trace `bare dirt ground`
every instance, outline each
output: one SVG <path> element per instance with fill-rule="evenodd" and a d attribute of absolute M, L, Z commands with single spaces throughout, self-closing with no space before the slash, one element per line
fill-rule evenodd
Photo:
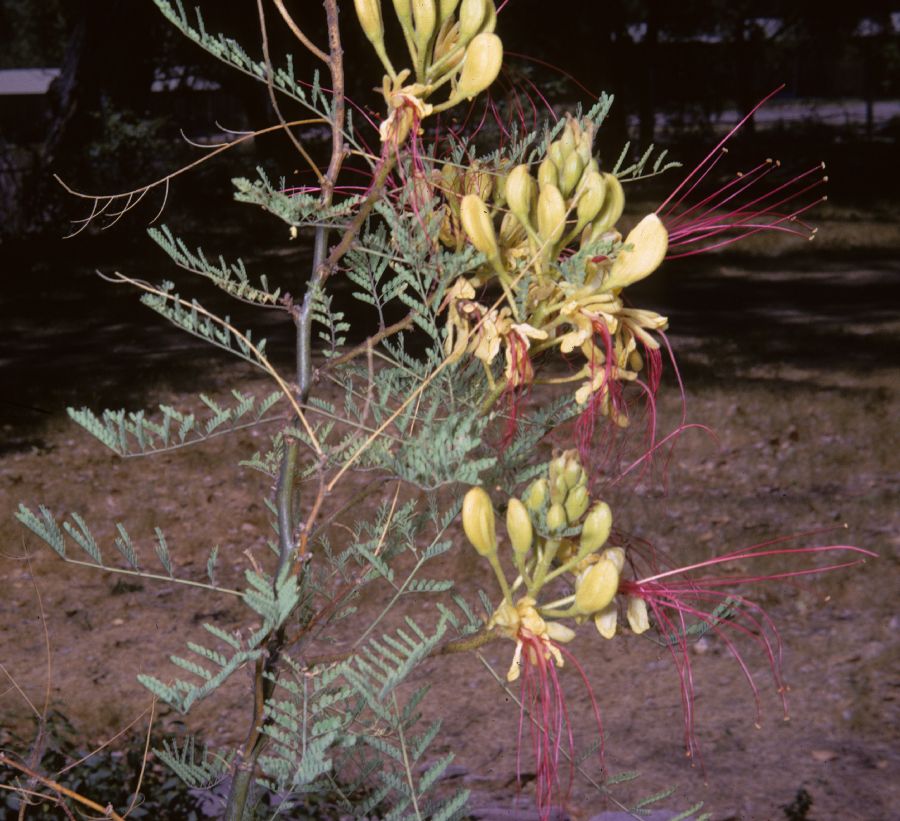
<path fill-rule="evenodd" d="M 753 694 L 721 639 L 709 634 L 692 650 L 701 769 L 685 758 L 678 678 L 667 650 L 629 634 L 604 643 L 587 624 L 571 647 L 590 678 L 602 710 L 607 765 L 612 773 L 638 770 L 639 780 L 610 787 L 611 796 L 625 803 L 668 787 L 678 790 L 660 806 L 678 810 L 701 800 L 716 821 L 780 819 L 801 787 L 814 799 L 809 819 L 889 819 L 900 805 L 898 614 L 900 379 L 897 259 L 895 255 L 865 259 L 724 260 L 675 270 L 660 290 L 646 293 L 672 316 L 672 341 L 685 377 L 688 420 L 713 427 L 718 439 L 696 430 L 684 433 L 668 466 L 667 480 L 615 485 L 605 491 L 620 529 L 650 542 L 685 564 L 782 535 L 837 528 L 799 543 L 847 543 L 875 550 L 880 557 L 850 570 L 756 586 L 751 596 L 774 618 L 783 641 L 790 721 L 786 723 L 763 656 L 737 639 L 760 691 L 761 719 L 757 729 Z M 163 582 L 138 581 L 64 563 L 12 519 L 18 502 L 85 514 L 101 543 L 112 544 L 114 521 L 123 521 L 149 559 L 154 525 L 164 528 L 179 573 L 202 580 L 210 546 L 221 546 L 221 584 L 237 587 L 252 557 L 265 557 L 268 528 L 264 499 L 271 491 L 260 475 L 234 466 L 261 445 L 262 435 L 249 432 L 147 460 L 119 460 L 78 428 L 53 413 L 41 426 L 7 428 L 11 447 L 0 460 L 0 728 L 27 730 L 29 700 L 40 709 L 48 681 L 50 700 L 91 741 L 105 740 L 134 721 L 145 728 L 151 698 L 134 678 L 139 671 L 165 677 L 174 670 L 165 659 L 201 634 L 203 621 L 231 630 L 240 624 L 242 608 L 237 600 Z M 415 683 L 431 683 L 425 717 L 443 716 L 442 740 L 433 752 L 455 751 L 450 784 L 473 790 L 473 817 L 530 818 L 530 784 L 516 788 L 517 708 L 473 654 L 429 659 L 418 670 Z M 186 719 L 156 708 L 158 730 L 179 730 L 184 722 L 214 744 L 243 737 L 250 678 L 241 673 Z M 268 386 L 246 370 L 203 362 L 194 386 L 160 373 L 140 386 L 138 407 L 189 403 L 200 389 L 215 396 L 233 385 L 261 394 Z M 458 547 L 442 560 L 466 596 L 492 584 L 457 532 Z M 561 675 L 579 742 L 586 744 L 593 729 L 587 694 L 578 676 L 568 668 Z M 614 807 L 577 778 L 566 810 L 582 820 Z M 663 385 L 660 428 L 677 426 L 682 407 L 672 378 Z M 499 641 L 482 649 L 483 658 L 503 674 L 513 647 Z M 771 574 L 786 567 L 775 560 L 741 570 Z M 361 613 L 373 613 L 381 594 L 376 589 L 360 602 Z M 349 481 L 348 494 L 373 479 L 360 474 Z M 15 395 L 20 405 L 38 402 L 24 388 Z M 544 448 L 568 444 L 563 430 Z M 825 557 L 792 561 L 795 568 Z"/>

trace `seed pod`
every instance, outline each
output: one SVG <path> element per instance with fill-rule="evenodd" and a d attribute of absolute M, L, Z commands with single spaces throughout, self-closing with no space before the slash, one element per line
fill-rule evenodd
<path fill-rule="evenodd" d="M 522 164 L 516 166 L 507 177 L 505 185 L 505 194 L 507 203 L 512 214 L 524 225 L 530 225 L 530 215 L 536 198 L 536 184 L 530 173 L 527 165 Z"/>
<path fill-rule="evenodd" d="M 589 567 L 579 578 L 576 585 L 574 608 L 582 615 L 591 615 L 607 607 L 612 601 L 618 589 L 619 579 L 619 573 L 614 564 L 607 559 L 601 559 Z"/>
<path fill-rule="evenodd" d="M 463 227 L 474 247 L 483 253 L 490 259 L 498 256 L 498 248 L 493 223 L 487 207 L 483 200 L 476 194 L 466 194 L 460 204 L 460 219 Z"/>
<path fill-rule="evenodd" d="M 550 507 L 547 513 L 546 520 L 547 526 L 550 531 L 556 531 L 566 527 L 568 523 L 563 505 L 559 503 L 553 503 Z"/>
<path fill-rule="evenodd" d="M 489 0 L 462 0 L 459 12 L 460 38 L 460 44 L 465 45 L 481 31 L 486 15 Z"/>
<path fill-rule="evenodd" d="M 374 44 L 383 43 L 384 30 L 380 0 L 354 0 L 355 8 L 359 21 L 367 39 Z"/>
<path fill-rule="evenodd" d="M 626 614 L 629 625 L 632 631 L 636 634 L 640 634 L 648 630 L 650 626 L 647 606 L 644 598 L 629 596 L 627 600 Z"/>
<path fill-rule="evenodd" d="M 565 202 L 559 188 L 553 185 L 547 185 L 542 188 L 538 197 L 537 212 L 537 230 L 542 240 L 554 245 L 561 237 L 565 229 L 566 207 Z"/>
<path fill-rule="evenodd" d="M 462 518 L 464 530 L 469 540 L 480 555 L 487 557 L 496 554 L 497 546 L 494 510 L 489 496 L 483 488 L 473 487 L 467 493 L 463 500 L 462 513 Z"/>
<path fill-rule="evenodd" d="M 583 524 L 580 539 L 580 548 L 590 553 L 596 551 L 605 544 L 611 531 L 612 519 L 611 509 L 607 503 L 601 501 L 593 506 Z"/>
<path fill-rule="evenodd" d="M 590 500 L 586 486 L 580 485 L 569 491 L 564 504 L 567 518 L 570 523 L 576 522 L 586 511 Z"/>
<path fill-rule="evenodd" d="M 566 156 L 559 175 L 559 188 L 564 198 L 568 198 L 575 190 L 582 176 L 585 166 L 580 156 L 574 150 Z"/>
<path fill-rule="evenodd" d="M 484 32 L 475 36 L 466 49 L 465 61 L 457 84 L 456 95 L 462 98 L 471 99 L 491 85 L 499 74 L 503 58 L 503 49 L 502 42 L 496 34 Z"/>
<path fill-rule="evenodd" d="M 526 508 L 534 513 L 538 511 L 545 505 L 549 492 L 549 485 L 546 478 L 541 478 L 536 480 L 530 485 L 523 498 Z"/>
<path fill-rule="evenodd" d="M 594 623 L 600 635 L 606 639 L 612 639 L 615 635 L 617 626 L 618 608 L 617 604 L 614 600 L 594 616 Z"/>
<path fill-rule="evenodd" d="M 540 190 L 549 185 L 557 186 L 558 182 L 558 171 L 556 166 L 551 159 L 545 158 L 538 167 L 538 183 Z"/>
<path fill-rule="evenodd" d="M 642 219 L 628 235 L 625 240 L 625 245 L 633 246 L 631 250 L 620 250 L 611 267 L 609 279 L 604 283 L 604 287 L 610 290 L 624 287 L 642 279 L 654 272 L 664 259 L 668 246 L 668 234 L 662 222 L 654 212 Z"/>
<path fill-rule="evenodd" d="M 530 551 L 533 541 L 533 528 L 530 516 L 524 504 L 518 499 L 513 497 L 509 501 L 507 509 L 506 520 L 507 529 L 513 549 L 518 556 L 523 557 Z"/>

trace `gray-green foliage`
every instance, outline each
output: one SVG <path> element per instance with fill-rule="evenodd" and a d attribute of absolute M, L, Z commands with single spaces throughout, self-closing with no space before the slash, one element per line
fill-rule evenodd
<path fill-rule="evenodd" d="M 157 411 L 68 409 L 70 417 L 120 457 L 166 452 L 270 422 L 264 447 L 241 463 L 262 473 L 276 541 L 268 542 L 273 552 L 245 572 L 241 591 L 217 584 L 218 546 L 210 549 L 205 582 L 183 576 L 161 529 L 155 528 L 151 545 L 163 573 L 147 570 L 132 534 L 119 521 L 106 556 L 85 520 L 77 512 L 61 521 L 49 508 L 20 506 L 17 518 L 62 558 L 109 571 L 199 587 L 209 594 L 240 597 L 242 628 L 230 631 L 209 623 L 185 634 L 187 652 L 169 657 L 177 673 L 141 674 L 138 679 L 158 698 L 184 714 L 241 670 L 255 670 L 261 708 L 260 747 L 239 752 L 258 764 L 256 786 L 279 794 L 286 809 L 294 799 L 315 794 L 342 795 L 341 808 L 356 817 L 454 819 L 464 814 L 468 791 L 444 789 L 439 783 L 454 756 L 431 752 L 441 722 L 423 723 L 418 708 L 428 689 L 419 682 L 407 689 L 423 661 L 449 641 L 478 633 L 485 621 L 456 589 L 440 559 L 455 546 L 451 528 L 460 509 L 461 488 L 478 483 L 514 489 L 544 470 L 533 455 L 542 436 L 576 412 L 564 399 L 518 415 L 516 430 L 501 449 L 490 438 L 505 411 L 481 408 L 486 373 L 476 361 L 446 362 L 444 298 L 453 282 L 485 262 L 472 246 L 450 252 L 439 242 L 443 205 L 412 158 L 399 157 L 390 193 L 377 201 L 341 263 L 360 311 L 368 311 L 367 335 L 385 335 L 344 362 L 350 324 L 329 282 L 309 284 L 309 305 L 324 355 L 317 384 L 333 383 L 337 398 L 302 394 L 273 370 L 264 344 L 178 292 L 172 281 L 142 287 L 141 302 L 180 328 L 264 370 L 280 387 L 262 399 L 233 388 L 229 402 L 200 394 L 201 409 L 188 411 L 161 404 Z M 179 1 L 155 0 L 165 16 L 201 47 L 327 121 L 334 119 L 333 105 L 316 77 L 308 89 L 295 79 L 290 57 L 277 70 L 252 57 L 232 39 L 206 32 L 199 11 L 190 19 Z M 362 196 L 340 196 L 325 204 L 318 195 L 274 184 L 260 168 L 257 181 L 235 178 L 235 199 L 261 207 L 294 227 L 333 237 L 360 211 Z M 241 261 L 212 260 L 163 227 L 149 234 L 178 266 L 206 278 L 234 298 L 294 316 L 295 303 L 283 295 L 297 284 L 250 277 Z M 207 787 L 233 770 L 238 750 L 199 751 L 192 738 L 168 742 L 157 755 L 193 788 Z M 515 134 L 510 151 L 481 158 L 490 168 L 538 156 L 563 125 Z M 326 486 L 351 469 L 368 473 L 363 490 L 342 509 Z M 584 258 L 612 250 L 608 240 L 591 246 L 564 266 L 566 277 L 577 284 Z M 355 627 L 335 660 L 334 627 L 349 620 Z M 279 492 L 297 445 L 301 454 L 288 478 L 302 487 L 291 494 Z M 297 504 L 308 510 L 313 497 L 324 501 L 319 517 L 308 526 Z M 597 125 L 605 118 L 611 99 L 605 96 L 586 116 Z M 387 336 L 388 316 L 399 312 L 410 319 L 401 329 Z M 361 147 L 350 120 L 346 121 L 346 145 Z M 461 163 L 473 150 L 461 140 L 453 157 Z M 362 502 L 370 491 L 380 492 L 379 504 L 370 510 Z M 355 772 L 368 791 L 359 796 L 348 775 Z M 424 154 L 425 176 L 437 169 L 434 157 Z M 67 540 L 74 542 L 88 560 L 67 553 Z M 493 605 L 481 594 L 483 608 L 490 614 Z"/>

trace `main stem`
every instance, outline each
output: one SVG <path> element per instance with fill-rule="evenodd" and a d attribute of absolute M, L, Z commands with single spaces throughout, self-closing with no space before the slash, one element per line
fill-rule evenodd
<path fill-rule="evenodd" d="M 256 664 L 254 680 L 254 708 L 251 726 L 240 761 L 235 771 L 225 817 L 226 821 L 242 821 L 248 816 L 247 807 L 256 773 L 259 755 L 264 745 L 265 706 L 275 689 L 280 658 L 285 648 L 285 631 L 282 625 L 266 641 L 266 654 Z M 343 254 L 326 257 L 330 232 L 323 224 L 316 228 L 312 265 L 312 271 L 300 310 L 295 314 L 297 399 L 301 406 L 308 400 L 312 381 L 311 350 L 312 309 L 315 295 L 333 270 Z M 338 20 L 337 0 L 325 0 L 329 37 L 328 65 L 331 74 L 333 94 L 332 141 L 331 159 L 323 181 L 320 201 L 325 208 L 332 203 L 334 186 L 343 162 L 345 113 L 343 58 Z M 277 484 L 276 501 L 279 541 L 279 561 L 273 584 L 277 587 L 295 563 L 295 531 L 299 522 L 299 501 L 296 490 L 296 473 L 299 445 L 295 438 L 286 436 Z"/>

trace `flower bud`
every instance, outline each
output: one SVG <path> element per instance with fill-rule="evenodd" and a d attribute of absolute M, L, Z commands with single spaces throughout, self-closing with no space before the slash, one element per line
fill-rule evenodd
<path fill-rule="evenodd" d="M 548 185 L 552 185 L 556 186 L 558 183 L 558 171 L 556 166 L 550 158 L 545 158 L 538 167 L 538 184 L 541 189 Z"/>
<path fill-rule="evenodd" d="M 465 45 L 480 32 L 487 13 L 488 0 L 462 0 L 459 13 L 460 35 L 460 44 Z"/>
<path fill-rule="evenodd" d="M 527 509 L 533 512 L 539 511 L 545 505 L 549 492 L 549 485 L 546 478 L 541 478 L 534 481 L 529 487 L 524 497 L 524 502 Z"/>
<path fill-rule="evenodd" d="M 662 222 L 654 212 L 644 217 L 625 239 L 625 246 L 632 246 L 631 250 L 621 249 L 611 267 L 609 279 L 604 283 L 604 287 L 610 290 L 624 287 L 642 279 L 654 272 L 664 259 L 668 246 L 668 234 Z"/>
<path fill-rule="evenodd" d="M 457 84 L 456 96 L 470 100 L 493 83 L 499 73 L 503 58 L 503 47 L 500 39 L 496 34 L 484 32 L 475 36 L 466 49 L 465 61 Z"/>
<path fill-rule="evenodd" d="M 546 520 L 547 526 L 550 531 L 556 531 L 566 527 L 568 523 L 563 505 L 559 503 L 553 503 L 548 510 Z"/>
<path fill-rule="evenodd" d="M 518 556 L 523 557 L 530 551 L 533 541 L 533 528 L 530 516 L 524 504 L 518 499 L 513 497 L 509 501 L 507 509 L 506 520 L 507 529 L 513 549 Z"/>
<path fill-rule="evenodd" d="M 586 483 L 586 474 L 576 454 L 567 458 L 562 473 L 567 485 L 570 489 Z"/>
<path fill-rule="evenodd" d="M 629 596 L 627 600 L 626 614 L 629 625 L 632 631 L 638 635 L 648 630 L 650 626 L 646 601 L 642 598 Z"/>
<path fill-rule="evenodd" d="M 589 166 L 592 160 L 593 132 L 593 128 L 592 127 L 582 131 L 577 141 L 576 151 L 581 159 L 585 166 Z"/>
<path fill-rule="evenodd" d="M 458 47 L 459 33 L 459 23 L 448 18 L 441 27 L 435 42 L 432 58 L 432 68 L 435 68 L 435 64 L 441 63 L 441 68 L 440 76 L 447 74 L 457 67 L 464 56 L 464 51 Z M 451 53 L 455 52 L 454 56 L 450 58 Z M 440 63 L 447 58 L 445 62 Z"/>
<path fill-rule="evenodd" d="M 615 599 L 604 608 L 594 615 L 594 623 L 600 635 L 606 639 L 611 639 L 615 636 L 617 625 L 618 608 Z"/>
<path fill-rule="evenodd" d="M 580 614 L 591 615 L 607 607 L 613 600 L 619 586 L 619 573 L 614 564 L 607 559 L 601 559 L 589 567 L 584 573 L 579 576 L 576 586 L 574 607 Z"/>
<path fill-rule="evenodd" d="M 448 20 L 454 13 L 459 3 L 459 0 L 438 0 L 438 14 L 440 23 L 442 24 Z"/>
<path fill-rule="evenodd" d="M 625 561 L 625 550 L 620 547 L 612 547 L 603 551 L 601 557 L 609 560 L 616 566 L 619 573 L 623 572 Z"/>
<path fill-rule="evenodd" d="M 494 510 L 489 496 L 483 488 L 473 487 L 467 493 L 463 500 L 462 513 L 463 526 L 467 537 L 479 554 L 487 557 L 496 553 L 497 547 Z"/>
<path fill-rule="evenodd" d="M 553 163 L 558 171 L 561 171 L 564 166 L 567 155 L 563 148 L 562 143 L 558 140 L 550 144 L 547 151 L 547 156 Z"/>
<path fill-rule="evenodd" d="M 462 198 L 460 205 L 460 218 L 463 228 L 475 248 L 483 253 L 490 259 L 498 256 L 498 248 L 493 223 L 487 207 L 483 200 L 476 194 L 468 194 Z"/>
<path fill-rule="evenodd" d="M 507 177 L 505 185 L 505 196 L 511 213 L 524 225 L 529 225 L 531 211 L 535 201 L 536 191 L 536 184 L 530 173 L 527 165 L 522 164 L 516 166 Z"/>
<path fill-rule="evenodd" d="M 557 142 L 559 145 L 563 159 L 567 159 L 568 155 L 575 151 L 578 136 L 580 136 L 580 127 L 575 119 L 568 115 L 567 121 Z"/>
<path fill-rule="evenodd" d="M 573 192 L 581 179 L 585 166 L 579 155 L 573 150 L 565 159 L 563 166 L 560 170 L 559 177 L 559 188 L 564 198 L 568 198 Z"/>
<path fill-rule="evenodd" d="M 567 518 L 570 523 L 576 522 L 586 511 L 590 500 L 589 497 L 587 487 L 583 485 L 580 485 L 569 491 L 564 504 Z"/>
<path fill-rule="evenodd" d="M 355 8 L 359 21 L 367 39 L 374 44 L 378 44 L 383 42 L 384 30 L 380 0 L 354 0 Z"/>
<path fill-rule="evenodd" d="M 562 194 L 556 186 L 548 184 L 542 188 L 538 197 L 537 214 L 537 230 L 542 240 L 554 245 L 561 237 L 565 229 L 566 207 Z"/>
<path fill-rule="evenodd" d="M 575 631 L 566 625 L 557 622 L 547 621 L 545 626 L 547 637 L 556 642 L 561 643 L 567 643 L 573 640 L 576 636 Z"/>
<path fill-rule="evenodd" d="M 551 503 L 556 503 L 563 504 L 568 494 L 568 486 L 562 474 L 556 474 L 555 478 L 552 479 L 549 486 Z"/>
<path fill-rule="evenodd" d="M 624 207 L 624 191 L 617 177 L 609 173 L 603 173 L 603 179 L 605 183 L 605 196 L 601 210 L 596 217 L 592 225 L 591 239 L 594 240 L 598 238 L 604 233 L 614 227 L 620 218 Z"/>
<path fill-rule="evenodd" d="M 437 9 L 435 0 L 412 0 L 412 12 L 414 24 L 414 40 L 417 52 L 420 56 L 428 52 L 428 48 L 437 28 Z"/>
<path fill-rule="evenodd" d="M 393 0 L 395 13 L 404 31 L 412 37 L 413 31 L 412 13 L 411 4 L 411 0 Z"/>
<path fill-rule="evenodd" d="M 606 185 L 603 175 L 589 169 L 585 174 L 581 194 L 576 205 L 577 225 L 583 227 L 595 219 L 599 213 L 604 201 Z"/>
<path fill-rule="evenodd" d="M 593 506 L 583 524 L 580 539 L 580 548 L 590 553 L 596 551 L 605 544 L 611 531 L 612 519 L 611 509 L 607 503 L 601 501 Z"/>

